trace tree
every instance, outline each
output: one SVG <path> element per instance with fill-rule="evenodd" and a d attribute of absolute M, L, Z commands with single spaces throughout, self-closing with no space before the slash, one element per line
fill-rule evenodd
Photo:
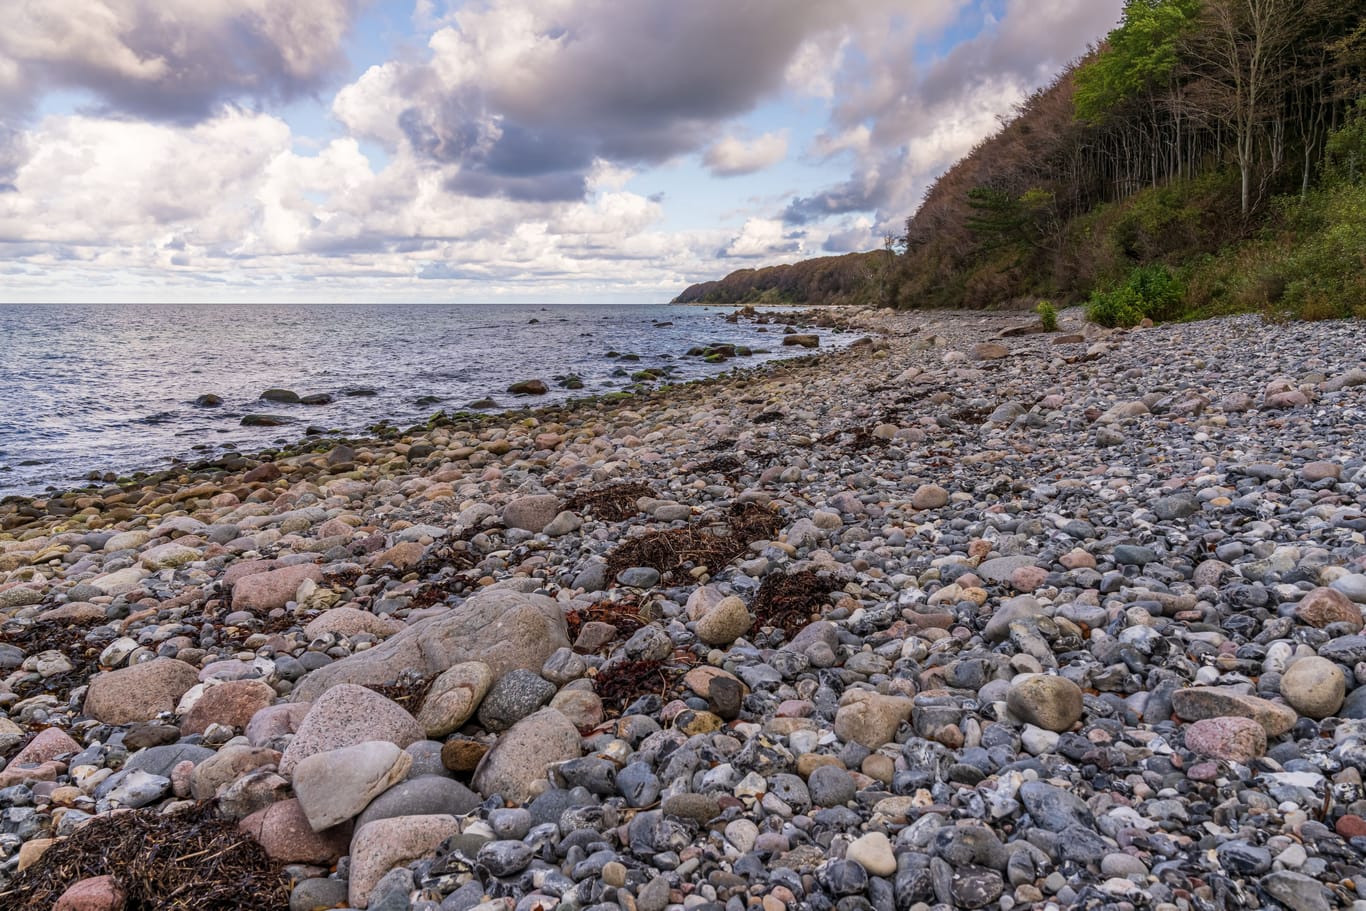
<path fill-rule="evenodd" d="M 867 261 L 866 273 L 873 289 L 875 306 L 891 308 L 896 306 L 897 276 L 897 247 L 899 240 L 896 236 L 889 232 L 884 235 L 881 254 L 871 254 Z"/>
<path fill-rule="evenodd" d="M 1075 107 L 1077 118 L 1093 124 L 1102 123 L 1117 112 L 1124 103 L 1153 90 L 1166 87 L 1178 64 L 1180 40 L 1189 33 L 1197 18 L 1199 10 L 1199 0 L 1126 0 L 1122 24 L 1108 35 L 1104 50 L 1076 73 Z"/>
<path fill-rule="evenodd" d="M 966 225 L 985 249 L 993 249 L 1020 244 L 1023 239 L 1027 219 L 1018 200 L 1006 191 L 994 187 L 980 186 L 971 189 L 968 193 L 968 204 L 974 213 L 968 217 Z"/>
<path fill-rule="evenodd" d="M 1234 157 L 1241 177 L 1241 210 L 1245 217 L 1250 211 L 1252 203 L 1252 180 L 1263 157 L 1262 151 L 1269 124 L 1276 123 L 1281 116 L 1282 89 L 1288 74 L 1283 64 L 1296 35 L 1307 0 L 1206 0 L 1202 8 L 1200 27 L 1191 33 L 1186 45 L 1202 76 L 1195 94 L 1198 102 L 1232 132 Z"/>

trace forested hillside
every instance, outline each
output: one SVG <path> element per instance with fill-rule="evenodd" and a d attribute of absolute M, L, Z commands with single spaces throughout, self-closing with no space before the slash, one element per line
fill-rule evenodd
<path fill-rule="evenodd" d="M 1025 102 L 1014 119 L 941 178 L 908 224 L 894 284 L 885 303 L 903 307 L 938 306 L 997 307 L 1047 297 L 1071 301 L 1095 296 L 1093 310 L 1102 321 L 1121 322 L 1211 310 L 1271 306 L 1324 315 L 1346 312 L 1366 299 L 1361 282 L 1366 250 L 1366 196 L 1360 183 L 1366 111 L 1361 106 L 1366 35 L 1362 4 L 1320 0 L 1130 0 L 1122 23 L 1101 46 Z"/>
<path fill-rule="evenodd" d="M 1020 105 L 1011 120 L 936 181 L 898 239 L 889 269 L 869 269 L 861 298 L 900 308 L 947 307 L 992 308 L 1030 306 L 1039 300 L 1089 303 L 1094 319 L 1112 324 L 1256 308 L 1321 318 L 1366 310 L 1366 4 L 1336 0 L 1128 0 L 1122 22 L 1104 42 Z"/>
<path fill-rule="evenodd" d="M 820 304 L 879 303 L 878 283 L 887 271 L 887 253 L 852 253 L 757 269 L 744 269 L 731 273 L 723 279 L 693 285 L 675 299 L 674 303 L 750 304 L 757 303 L 795 303 Z"/>

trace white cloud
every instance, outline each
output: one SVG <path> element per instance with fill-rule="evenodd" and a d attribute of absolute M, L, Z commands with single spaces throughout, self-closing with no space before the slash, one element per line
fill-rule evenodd
<path fill-rule="evenodd" d="M 788 153 L 788 133 L 784 130 L 767 133 L 748 141 L 731 136 L 725 137 L 708 148 L 703 155 L 703 162 L 714 176 L 729 177 L 751 174 L 783 161 Z"/>
<path fill-rule="evenodd" d="M 402 97 L 406 90 L 401 83 L 406 71 L 402 64 L 393 61 L 369 67 L 358 80 L 342 88 L 332 102 L 332 114 L 354 136 L 377 140 L 389 148 L 396 149 L 403 140 L 403 133 L 398 121 L 395 100 Z"/>
<path fill-rule="evenodd" d="M 14 191 L 0 194 L 0 237 L 75 246 L 112 247 L 147 243 L 152 236 L 171 231 L 196 244 L 227 250 L 236 244 L 249 228 L 250 200 L 271 162 L 289 148 L 289 127 L 274 117 L 228 110 L 223 116 L 190 128 L 83 116 L 49 117 L 28 137 L 29 155 L 13 176 Z"/>
<path fill-rule="evenodd" d="M 844 152 L 851 152 L 856 156 L 868 153 L 872 145 L 872 131 L 866 124 L 861 123 L 834 134 L 824 133 L 816 137 L 812 144 L 811 153 L 819 159 L 827 159 Z"/>
<path fill-rule="evenodd" d="M 783 220 L 752 218 L 746 221 L 738 235 L 732 238 L 722 251 L 723 256 L 741 258 L 771 258 L 775 256 L 794 254 L 800 250 L 800 243 L 787 237 Z"/>
<path fill-rule="evenodd" d="M 843 56 L 850 39 L 848 35 L 835 33 L 806 40 L 800 45 L 787 66 L 785 76 L 786 83 L 797 91 L 812 97 L 827 99 L 833 97 L 835 90 L 835 76 L 843 61 Z"/>
<path fill-rule="evenodd" d="M 594 201 L 575 204 L 556 215 L 552 223 L 555 233 L 572 236 L 589 237 L 611 236 L 616 237 L 636 235 L 662 219 L 663 210 L 661 205 L 637 194 L 626 192 L 609 192 L 599 195 Z"/>

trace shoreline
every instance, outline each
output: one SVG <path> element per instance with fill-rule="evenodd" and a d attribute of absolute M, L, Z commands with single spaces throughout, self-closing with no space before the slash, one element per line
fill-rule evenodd
<path fill-rule="evenodd" d="M 147 479 L 188 471 L 200 472 L 243 459 L 258 462 L 266 455 L 301 453 L 327 443 L 374 443 L 382 440 L 371 432 L 375 427 L 397 432 L 401 435 L 418 432 L 446 415 L 448 409 L 438 409 L 421 422 L 401 427 L 384 418 L 353 434 L 329 430 L 295 439 L 277 446 L 264 445 L 254 448 L 225 448 L 214 454 L 202 457 L 170 455 L 159 458 L 158 464 L 144 467 L 95 469 L 86 473 L 113 474 L 132 483 L 120 485 L 128 489 L 147 483 Z M 449 416 L 456 422 L 478 427 L 505 418 L 534 417 L 542 412 L 557 413 L 595 407 L 604 402 L 645 398 L 683 386 L 708 382 L 733 374 L 763 370 L 774 364 L 810 356 L 794 354 L 786 357 L 780 355 L 755 366 L 747 366 L 740 360 L 731 360 L 731 368 L 719 374 L 671 383 L 666 376 L 655 386 L 637 383 L 628 387 L 542 404 L 528 402 L 491 410 L 454 409 Z M 89 494 L 120 482 L 73 478 L 70 482 L 49 483 L 46 490 L 34 493 L 11 493 L 0 490 L 0 505 L 53 499 L 78 493 Z M 820 322 L 815 326 L 840 332 L 851 331 L 838 319 L 830 320 L 822 307 L 799 308 L 774 307 L 765 316 L 788 316 L 799 327 L 812 325 L 806 321 L 814 315 Z M 742 308 L 732 309 L 717 305 L 704 305 L 721 313 L 738 313 Z"/>
<path fill-rule="evenodd" d="M 463 911 L 608 905 L 641 911 L 832 909 L 843 897 L 908 909 L 1108 906 L 1193 911 L 1217 900 L 1216 886 L 1306 907 L 1345 906 L 1366 887 L 1366 687 L 1354 672 L 1366 649 L 1366 367 L 1359 355 L 1360 322 L 1267 325 L 1248 316 L 1119 332 L 1084 326 L 1066 312 L 1059 333 L 1026 333 L 1020 313 L 862 312 L 849 319 L 870 341 L 610 402 L 496 415 L 201 472 L 183 470 L 119 493 L 72 491 L 48 501 L 0 504 L 0 791 L 14 787 L 25 835 L 0 846 L 0 892 L 37 911 L 73 885 L 74 833 L 101 831 L 115 857 L 138 856 L 108 824 L 125 808 L 172 843 L 212 815 L 222 850 L 239 851 L 255 905 Z M 155 890 L 155 876 L 127 866 L 107 871 L 123 890 Z"/>

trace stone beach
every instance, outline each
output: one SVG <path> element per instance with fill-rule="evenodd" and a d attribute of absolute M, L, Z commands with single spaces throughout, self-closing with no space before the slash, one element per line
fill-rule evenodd
<path fill-rule="evenodd" d="M 354 908 L 375 911 L 715 911 L 1001 909 L 1366 909 L 1366 364 L 1360 322 L 1265 324 L 1256 316 L 1108 331 L 1065 311 L 1058 333 L 1038 333 L 1021 314 L 845 312 L 737 314 L 783 326 L 797 359 L 648 393 L 522 412 L 441 420 L 381 439 L 318 442 L 41 498 L 0 501 L 0 907 L 27 908 L 34 878 L 82 826 L 127 811 L 164 818 L 211 808 L 278 867 L 280 909 Z M 126 908 L 131 883 L 95 868 L 65 884 L 59 908 Z M 841 351 L 809 353 L 811 325 L 837 323 L 860 339 Z"/>

